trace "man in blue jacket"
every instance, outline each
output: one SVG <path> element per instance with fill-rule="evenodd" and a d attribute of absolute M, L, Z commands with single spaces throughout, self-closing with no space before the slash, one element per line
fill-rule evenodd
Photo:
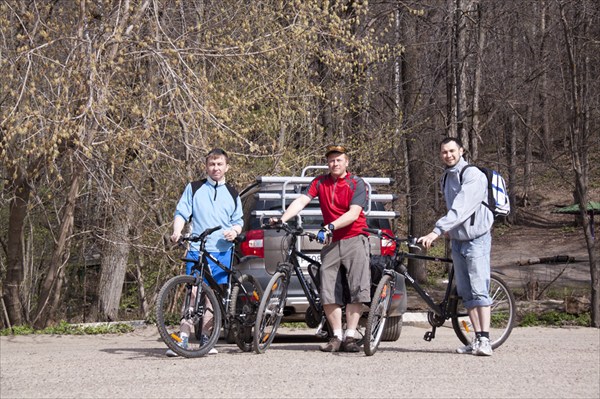
<path fill-rule="evenodd" d="M 191 233 L 197 236 L 207 229 L 221 225 L 221 229 L 208 236 L 205 249 L 225 266 L 231 267 L 233 247 L 233 240 L 241 233 L 243 224 L 242 215 L 242 204 L 239 196 L 226 182 L 225 175 L 229 168 L 229 162 L 227 154 L 224 150 L 217 148 L 210 151 L 207 155 L 205 164 L 207 179 L 194 183 L 188 183 L 176 207 L 171 238 L 172 242 L 177 242 L 186 223 L 191 222 Z M 228 276 L 226 272 L 209 260 L 212 274 L 218 284 L 226 284 Z M 190 259 L 199 259 L 198 243 L 193 242 L 186 256 Z M 181 324 L 181 337 L 184 345 L 193 327 Z M 190 274 L 193 263 L 189 262 L 186 266 L 186 273 Z M 204 320 L 204 328 L 210 328 L 210 320 Z M 167 350 L 167 356 L 177 356 L 173 351 Z M 214 354 L 218 353 L 216 349 L 212 348 L 209 354 Z"/>
<path fill-rule="evenodd" d="M 476 167 L 468 168 L 464 171 L 462 185 L 459 174 L 467 164 L 463 157 L 464 149 L 459 139 L 449 137 L 442 141 L 440 147 L 440 156 L 446 167 L 441 183 L 448 211 L 447 214 L 437 221 L 432 232 L 417 239 L 426 248 L 430 248 L 434 240 L 446 233 L 452 242 L 452 256 L 458 293 L 462 298 L 476 335 L 474 340 L 470 344 L 457 349 L 457 353 L 466 353 L 482 356 L 491 356 L 493 352 L 491 346 L 489 337 L 491 300 L 489 296 L 490 275 L 491 233 L 494 217 L 492 213 L 484 204 L 487 199 L 487 176 Z"/>

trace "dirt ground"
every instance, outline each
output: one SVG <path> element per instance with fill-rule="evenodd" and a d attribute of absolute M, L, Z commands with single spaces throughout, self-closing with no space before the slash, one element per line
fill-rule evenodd
<path fill-rule="evenodd" d="M 562 227 L 548 228 L 513 226 L 509 229 L 501 228 L 495 230 L 492 248 L 492 262 L 493 268 L 505 274 L 507 282 L 513 289 L 533 290 L 536 286 L 538 292 L 546 287 L 546 293 L 561 291 L 568 295 L 569 290 L 578 291 L 582 288 L 589 289 L 590 275 L 589 259 L 584 237 L 581 228 L 566 228 Z M 542 258 L 554 258 L 558 256 L 568 258 L 568 260 L 561 259 L 556 262 L 546 261 Z"/>
<path fill-rule="evenodd" d="M 362 353 L 344 353 L 328 354 L 320 352 L 311 329 L 281 329 L 281 333 L 265 354 L 243 353 L 236 346 L 218 342 L 219 354 L 196 359 L 169 358 L 165 356 L 165 346 L 153 325 L 128 334 L 96 336 L 59 336 L 53 335 L 0 337 L 0 397 L 5 398 L 466 398 L 599 398 L 599 330 L 591 328 L 516 328 L 508 341 L 489 358 L 461 355 L 453 351 L 460 344 L 450 327 L 439 328 L 434 341 L 424 342 L 425 327 L 404 326 L 399 341 L 382 343 L 377 354 L 369 357 Z"/>

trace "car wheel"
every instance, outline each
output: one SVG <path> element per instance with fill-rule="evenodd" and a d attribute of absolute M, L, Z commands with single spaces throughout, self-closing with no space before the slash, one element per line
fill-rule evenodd
<path fill-rule="evenodd" d="M 396 316 L 394 317 L 389 317 L 384 328 L 382 335 L 382 341 L 390 341 L 392 342 L 398 340 L 401 334 L 402 324 L 402 316 Z"/>

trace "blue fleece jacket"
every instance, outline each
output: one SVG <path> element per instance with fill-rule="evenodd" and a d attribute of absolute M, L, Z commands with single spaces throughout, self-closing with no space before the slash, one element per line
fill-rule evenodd
<path fill-rule="evenodd" d="M 444 193 L 448 213 L 437 221 L 433 232 L 439 235 L 447 232 L 450 239 L 461 241 L 467 241 L 481 236 L 491 230 L 494 219 L 491 211 L 482 203 L 487 200 L 487 176 L 477 168 L 468 168 L 464 171 L 462 186 L 459 179 L 460 172 L 468 163 L 461 157 L 460 161 L 453 167 L 447 168 L 441 180 L 441 186 Z"/>
<path fill-rule="evenodd" d="M 242 205 L 239 196 L 234 200 L 223 181 L 218 183 L 208 177 L 206 183 L 201 186 L 196 192 L 192 199 L 192 188 L 190 182 L 186 187 L 177 205 L 175 212 L 175 217 L 181 217 L 187 222 L 192 214 L 192 234 L 200 234 L 207 229 L 220 225 L 222 228 L 209 236 L 206 243 L 206 250 L 210 252 L 224 252 L 229 250 L 234 244 L 226 240 L 223 235 L 224 231 L 231 229 L 233 225 L 243 226 L 242 213 Z M 193 243 L 192 250 L 198 250 L 198 243 Z M 237 209 L 234 202 L 234 201 L 237 201 Z"/>

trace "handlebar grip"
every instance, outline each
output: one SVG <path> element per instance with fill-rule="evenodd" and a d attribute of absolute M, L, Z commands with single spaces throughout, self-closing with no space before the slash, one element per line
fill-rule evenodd
<path fill-rule="evenodd" d="M 381 235 L 382 231 L 379 229 L 367 228 L 363 228 L 362 230 L 369 233 L 377 235 Z"/>
<path fill-rule="evenodd" d="M 246 233 L 244 232 L 242 233 L 241 233 L 234 239 L 234 243 L 238 244 L 244 242 L 246 238 Z"/>
<path fill-rule="evenodd" d="M 220 225 L 218 226 L 214 226 L 216 227 L 210 228 L 205 230 L 204 234 L 209 235 L 218 230 L 222 228 L 222 226 Z"/>

